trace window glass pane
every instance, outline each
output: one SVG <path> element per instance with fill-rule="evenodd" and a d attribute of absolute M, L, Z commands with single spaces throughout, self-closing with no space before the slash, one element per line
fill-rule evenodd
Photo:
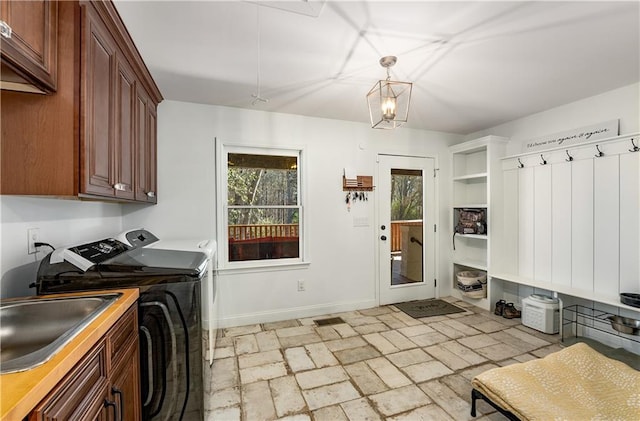
<path fill-rule="evenodd" d="M 299 208 L 257 208 L 228 208 L 228 233 L 229 261 L 261 260 L 266 259 L 299 258 Z"/>
<path fill-rule="evenodd" d="M 297 172 L 298 166 L 297 157 L 285 156 L 228 153 L 228 175 L 227 183 L 228 189 L 228 205 L 271 206 L 298 205 L 298 176 Z"/>

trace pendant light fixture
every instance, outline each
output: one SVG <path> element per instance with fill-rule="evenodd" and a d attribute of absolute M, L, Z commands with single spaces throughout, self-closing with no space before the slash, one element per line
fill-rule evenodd
<path fill-rule="evenodd" d="M 385 56 L 380 59 L 380 65 L 387 70 L 387 79 L 379 81 L 374 85 L 367 95 L 368 104 L 372 128 L 381 129 L 394 129 L 407 122 L 412 90 L 412 83 L 406 82 L 394 81 L 390 80 L 390 68 L 397 63 L 397 57 L 393 56 Z"/>

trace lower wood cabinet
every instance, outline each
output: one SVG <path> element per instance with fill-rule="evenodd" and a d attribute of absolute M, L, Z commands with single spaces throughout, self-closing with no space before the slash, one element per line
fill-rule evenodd
<path fill-rule="evenodd" d="M 94 420 L 115 421 L 139 421 L 141 417 L 139 359 L 139 350 L 137 330 L 137 304 L 134 304 L 119 320 L 113 327 L 55 388 L 36 407 L 28 416 L 29 421 L 75 420 L 82 421 Z"/>

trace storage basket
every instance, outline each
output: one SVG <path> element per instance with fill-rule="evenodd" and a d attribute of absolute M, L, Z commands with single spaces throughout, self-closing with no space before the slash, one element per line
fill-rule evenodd
<path fill-rule="evenodd" d="M 487 276 L 485 271 L 461 271 L 457 273 L 457 288 L 466 296 L 472 298 L 485 298 L 487 294 Z"/>

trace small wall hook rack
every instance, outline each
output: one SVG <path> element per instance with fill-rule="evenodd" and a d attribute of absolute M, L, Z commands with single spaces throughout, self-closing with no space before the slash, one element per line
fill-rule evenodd
<path fill-rule="evenodd" d="M 521 161 L 519 157 L 518 159 L 518 168 L 524 168 L 524 164 Z"/>
<path fill-rule="evenodd" d="M 540 154 L 541 160 L 540 166 L 541 165 L 547 165 L 547 161 L 544 159 L 543 154 Z"/>
<path fill-rule="evenodd" d="M 640 151 L 640 147 L 636 145 L 634 137 L 630 139 L 632 144 L 632 149 L 629 149 L 629 152 L 636 152 Z"/>
<path fill-rule="evenodd" d="M 574 160 L 574 159 L 569 153 L 567 149 L 566 152 L 566 153 L 568 157 L 566 160 L 568 162 L 570 162 Z"/>
<path fill-rule="evenodd" d="M 605 155 L 599 148 L 599 145 L 596 145 L 596 148 L 598 152 L 595 156 L 596 157 L 601 157 Z"/>

